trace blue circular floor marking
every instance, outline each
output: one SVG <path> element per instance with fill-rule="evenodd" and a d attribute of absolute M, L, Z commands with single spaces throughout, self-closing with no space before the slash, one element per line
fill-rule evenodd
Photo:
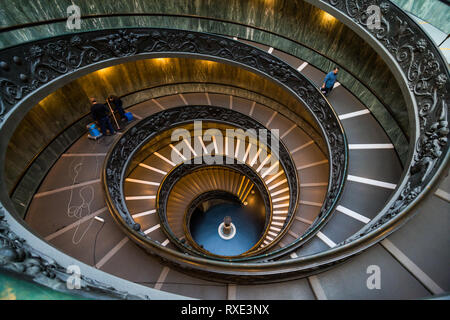
<path fill-rule="evenodd" d="M 258 223 L 252 214 L 239 204 L 232 204 L 226 203 L 214 206 L 204 213 L 198 212 L 194 213 L 191 219 L 191 224 L 190 228 L 192 237 L 198 245 L 203 245 L 204 249 L 216 255 L 229 256 L 235 256 L 244 253 L 253 247 L 258 241 L 263 232 L 263 226 Z M 218 227 L 223 221 L 225 216 L 230 216 L 236 228 L 236 235 L 231 239 L 226 240 L 221 238 L 218 232 Z"/>

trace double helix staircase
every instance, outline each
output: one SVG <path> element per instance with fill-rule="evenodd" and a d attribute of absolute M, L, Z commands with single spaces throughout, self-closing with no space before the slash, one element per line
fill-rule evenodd
<path fill-rule="evenodd" d="M 414 89 L 406 94 L 411 124 L 409 154 L 399 156 L 398 144 L 373 106 L 366 105 L 352 93 L 353 89 L 338 82 L 326 100 L 319 92 L 325 74 L 305 59 L 254 41 L 206 34 L 181 32 L 180 38 L 198 45 L 166 46 L 164 35 L 177 30 L 155 30 L 146 35 L 153 46 L 146 46 L 147 58 L 180 54 L 201 59 L 221 60 L 257 70 L 300 99 L 299 109 L 309 108 L 318 136 L 283 109 L 254 92 L 250 96 L 223 84 L 205 82 L 205 86 L 184 86 L 186 82 L 156 85 L 150 89 L 160 93 L 148 99 L 139 99 L 139 92 L 134 92 L 137 102 L 125 107 L 137 119 L 116 135 L 93 141 L 84 135 L 73 143 L 66 143 L 54 164 L 49 168 L 29 204 L 15 202 L 27 209 L 23 221 L 6 214 L 8 224 L 3 224 L 3 211 L 11 210 L 11 206 L 0 207 L 3 243 L 21 252 L 18 243 L 31 242 L 34 250 L 58 257 L 62 265 L 81 265 L 88 275 L 145 298 L 254 299 L 365 299 L 420 298 L 445 294 L 450 288 L 448 272 L 448 207 L 450 188 L 447 162 L 448 158 L 448 65 L 441 71 L 440 57 L 424 35 L 411 50 L 411 64 L 407 67 L 408 54 L 398 53 L 393 67 L 408 75 L 409 87 Z M 225 191 L 245 206 L 254 191 L 261 195 L 266 224 L 257 245 L 244 254 L 230 257 L 211 254 L 196 247 L 188 232 L 188 215 L 199 195 Z M 255 138 L 227 138 L 226 129 L 249 129 L 250 123 L 259 129 L 276 130 L 281 152 L 277 153 L 272 143 L 259 144 Z M 413 71 L 415 57 L 420 55 L 427 49 L 436 62 L 432 77 L 416 79 L 423 70 Z M 387 28 L 370 41 L 391 44 L 386 50 L 394 50 L 392 46 L 401 42 L 403 29 Z M 19 254 L 5 252 L 1 258 L 14 268 L 20 263 L 34 266 L 38 252 L 20 262 Z M 197 164 L 193 160 L 206 155 L 231 159 L 233 164 Z M 193 109 L 206 125 L 200 133 L 192 130 L 197 119 L 185 117 Z M 119 50 L 121 60 L 140 51 L 137 39 L 125 52 Z M 17 232 L 27 230 L 26 241 L 16 241 L 9 229 L 10 223 Z M 189 138 L 174 140 L 170 136 L 178 128 L 190 133 Z M 60 278 L 63 272 L 44 259 L 40 270 L 58 270 Z M 312 1 L 339 11 L 346 9 L 327 1 Z M 380 276 L 381 286 L 370 283 L 372 272 Z M 17 48 L 13 48 L 15 65 L 22 65 Z M 70 41 L 79 50 L 83 34 Z M 145 38 L 140 30 L 126 37 Z M 5 93 L 17 93 L 14 104 L 23 98 L 12 88 Z M 9 64 L 1 62 L 2 73 L 9 72 Z M 39 85 L 33 82 L 36 87 L 26 87 L 23 92 L 38 90 Z M 382 42 L 384 32 L 393 33 L 390 39 Z M 53 79 L 41 71 L 40 80 Z M 36 46 L 32 48 L 35 55 L 43 60 Z M 99 283 L 86 280 L 96 289 Z M 91 52 L 90 58 L 104 59 Z M 24 70 L 19 79 L 27 81 Z M 0 131 L 7 127 L 0 122 Z M 5 106 L 15 105 L 5 100 Z"/>

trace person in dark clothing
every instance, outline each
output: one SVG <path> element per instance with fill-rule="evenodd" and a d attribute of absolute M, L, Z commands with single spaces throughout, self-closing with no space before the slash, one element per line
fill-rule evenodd
<path fill-rule="evenodd" d="M 108 135 L 107 132 L 107 128 L 110 132 L 110 135 L 115 133 L 115 131 L 109 119 L 108 115 L 109 111 L 107 107 L 103 104 L 98 103 L 95 98 L 91 98 L 90 100 L 92 105 L 91 108 L 91 113 L 94 120 L 97 121 L 103 134 L 104 135 Z"/>
<path fill-rule="evenodd" d="M 113 109 L 113 110 L 118 112 L 120 116 L 123 121 L 128 121 L 128 120 L 125 115 L 125 112 L 122 106 L 123 105 L 122 100 L 118 97 L 114 95 L 112 95 L 108 97 L 108 101 Z"/>
<path fill-rule="evenodd" d="M 336 66 L 332 71 L 327 74 L 324 80 L 324 82 L 321 88 L 321 91 L 325 94 L 323 95 L 328 96 L 332 90 L 337 79 L 337 75 L 339 70 Z"/>

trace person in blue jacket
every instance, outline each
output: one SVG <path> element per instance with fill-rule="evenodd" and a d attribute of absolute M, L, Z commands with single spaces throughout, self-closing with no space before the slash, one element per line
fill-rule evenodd
<path fill-rule="evenodd" d="M 336 66 L 332 71 L 327 74 L 324 80 L 324 82 L 321 88 L 321 91 L 325 94 L 323 95 L 328 96 L 331 91 L 332 90 L 337 79 L 337 75 L 339 70 Z"/>

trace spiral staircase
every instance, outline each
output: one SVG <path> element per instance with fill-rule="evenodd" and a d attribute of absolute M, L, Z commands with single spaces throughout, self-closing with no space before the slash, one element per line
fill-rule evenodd
<path fill-rule="evenodd" d="M 6 172 L 15 170 L 15 160 L 23 147 L 15 142 L 40 133 L 27 130 L 27 116 L 42 117 L 35 106 L 49 95 L 76 98 L 77 79 L 108 67 L 109 76 L 132 82 L 152 74 L 139 60 L 151 61 L 151 66 L 170 65 L 188 72 L 221 64 L 219 78 L 240 68 L 256 76 L 251 81 L 269 81 L 258 91 L 250 82 L 220 83 L 208 73 L 203 74 L 201 86 L 195 78 L 165 74 L 165 81 L 132 92 L 124 85 L 120 88 L 127 112 L 131 112 L 136 120 L 119 125 L 123 128 L 116 135 L 90 140 L 84 126 L 91 121 L 85 107 L 74 123 L 62 118 L 63 128 L 41 133 L 53 137 L 29 160 L 12 185 L 5 182 L 8 174 L 0 176 L 3 185 L 0 210 L 1 268 L 8 276 L 21 278 L 72 295 L 100 299 L 411 299 L 445 297 L 450 289 L 448 270 L 449 252 L 448 106 L 450 85 L 448 64 L 428 36 L 405 12 L 388 1 L 373 1 L 384 13 L 382 28 L 369 31 L 362 14 L 368 2 L 295 1 L 296 5 L 333 14 L 337 19 L 333 23 L 346 24 L 386 65 L 403 95 L 403 106 L 385 106 L 383 113 L 367 100 L 369 95 L 377 96 L 377 84 L 365 83 L 345 65 L 338 65 L 346 72 L 327 98 L 319 90 L 325 76 L 314 56 L 328 59 L 327 54 L 308 55 L 305 49 L 290 52 L 256 39 L 251 35 L 236 37 L 226 32 L 165 28 L 158 25 L 119 30 L 106 28 L 75 34 L 61 34 L 16 45 L 4 45 L 0 53 L 2 100 L 0 116 L 2 163 Z M 232 199 L 247 222 L 236 221 L 236 235 L 249 235 L 254 226 L 258 237 L 239 253 L 228 255 L 211 251 L 195 224 L 225 199 Z M 65 285 L 73 265 L 81 267 L 82 285 L 76 292 Z M 228 130 L 263 130 L 269 134 L 261 141 L 259 134 L 228 136 Z M 55 56 L 46 56 L 60 45 L 72 46 L 74 52 L 64 49 Z M 143 68 L 128 79 L 131 62 Z M 91 95 L 104 95 L 104 90 L 92 84 Z M 380 274 L 380 287 L 371 284 L 374 272 Z M 208 227 L 217 238 L 219 225 L 216 221 Z M 414 30 L 418 38 L 402 36 L 406 29 Z M 408 115 L 406 128 L 398 118 L 401 112 Z M 13 24 L 1 30 L 4 35 L 15 32 Z M 397 28 L 394 21 L 401 16 L 404 26 Z M 223 248 L 234 242 L 217 239 Z M 88 41 L 94 39 L 102 43 L 97 47 Z M 397 89 L 385 88 L 387 96 Z M 222 161 L 207 162 L 205 156 Z M 106 14 L 95 19 L 110 19 Z"/>

